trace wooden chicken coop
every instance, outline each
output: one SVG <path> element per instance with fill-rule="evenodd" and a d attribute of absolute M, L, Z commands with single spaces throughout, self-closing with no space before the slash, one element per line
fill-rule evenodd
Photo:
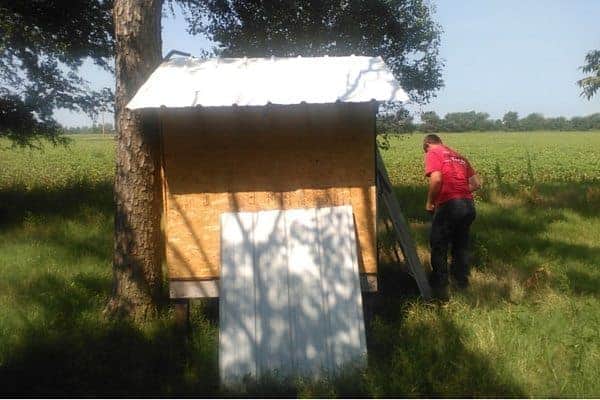
<path fill-rule="evenodd" d="M 221 59 L 201 60 L 190 57 L 181 57 L 163 61 L 127 106 L 131 109 L 157 109 L 161 117 L 162 169 L 164 196 L 164 229 L 170 293 L 172 298 L 218 297 L 221 260 L 220 216 L 224 213 L 315 208 L 348 205 L 352 208 L 362 291 L 377 291 L 376 216 L 376 162 L 375 117 L 379 101 L 404 101 L 408 98 L 380 57 L 340 57 L 241 59 Z"/>

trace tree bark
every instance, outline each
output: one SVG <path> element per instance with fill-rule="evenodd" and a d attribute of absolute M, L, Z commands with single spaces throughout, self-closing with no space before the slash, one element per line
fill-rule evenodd
<path fill-rule="evenodd" d="M 162 253 L 160 220 L 162 209 L 162 191 L 160 177 L 160 130 L 157 112 L 147 112 L 143 114 L 125 109 L 127 103 L 161 61 L 161 22 L 162 0 L 115 0 L 113 14 L 115 28 L 116 56 L 115 70 L 116 78 L 116 91 L 115 114 L 118 139 L 116 151 L 116 172 L 114 192 L 116 206 L 115 221 L 113 271 L 113 294 L 106 311 L 109 315 L 130 317 L 137 321 L 141 321 L 156 314 L 162 295 Z"/>

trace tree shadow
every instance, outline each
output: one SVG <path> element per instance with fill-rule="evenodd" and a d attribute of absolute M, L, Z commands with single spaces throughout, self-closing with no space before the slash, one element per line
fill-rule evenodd
<path fill-rule="evenodd" d="M 282 385 L 299 380 L 317 381 L 334 377 L 349 363 L 360 362 L 366 349 L 362 320 L 361 298 L 351 206 L 329 208 L 236 213 L 222 214 L 222 256 L 220 314 L 220 368 L 223 381 L 228 390 L 244 390 L 265 380 L 273 381 L 274 377 L 282 378 Z"/>
<path fill-rule="evenodd" d="M 246 395 L 399 396 L 523 396 L 527 393 L 512 378 L 511 373 L 482 354 L 464 346 L 464 333 L 443 309 L 435 306 L 419 305 L 429 317 L 417 319 L 411 318 L 418 292 L 413 280 L 399 265 L 380 264 L 380 291 L 373 306 L 373 322 L 367 329 L 368 364 L 366 369 L 354 369 L 350 366 L 333 379 L 324 381 L 295 381 L 284 387 L 267 378 L 243 392 L 227 392 L 219 387 L 217 337 L 218 308 L 214 302 L 203 302 L 192 310 L 193 335 L 185 339 L 174 327 L 168 312 L 145 328 L 122 322 L 116 323 L 103 320 L 99 314 L 110 293 L 110 280 L 107 275 L 94 272 L 76 273 L 70 279 L 51 273 L 42 273 L 25 282 L 10 282 L 20 328 L 5 340 L 7 350 L 0 361 L 0 392 L 9 395 L 155 395 L 159 393 L 174 395 Z M 561 214 L 526 208 L 530 216 L 512 216 L 503 209 L 480 215 L 474 231 L 476 237 L 475 250 L 481 267 L 491 260 L 513 265 L 530 249 L 564 259 L 592 263 L 600 257 L 596 248 L 560 242 L 540 237 L 550 223 L 560 220 Z M 28 215 L 57 216 L 65 220 L 78 219 L 84 211 L 90 208 L 109 216 L 113 209 L 111 185 L 101 184 L 86 188 L 73 185 L 63 193 L 59 190 L 29 192 L 18 188 L 0 190 L 3 214 L 1 229 L 8 231 L 22 224 Z M 110 257 L 110 238 L 91 241 L 58 237 L 48 234 L 37 239 L 66 249 L 69 256 L 75 258 L 85 254 L 108 265 Z M 409 221 L 425 226 L 429 218 L 422 210 L 424 189 L 416 186 L 396 187 L 399 199 Z M 599 284 L 597 277 L 572 269 L 567 272 L 572 292 L 583 296 L 597 296 Z M 507 271 L 493 265 L 489 270 L 499 279 Z M 427 246 L 425 232 L 419 232 L 416 241 L 423 246 Z M 482 286 L 480 290 L 494 293 L 490 286 Z M 525 268 L 533 273 L 535 264 Z M 573 209 L 581 209 L 584 205 L 575 204 Z"/>
<path fill-rule="evenodd" d="M 410 318 L 411 302 L 387 299 L 387 303 L 382 308 L 386 311 L 376 313 L 373 330 L 374 344 L 370 347 L 369 360 L 369 384 L 372 395 L 382 395 L 396 397 L 413 397 L 417 396 L 438 397 L 524 397 L 525 391 L 501 365 L 494 364 L 487 356 L 464 346 L 464 333 L 452 320 L 443 308 L 435 306 L 424 312 L 430 317 L 416 319 Z"/>
<path fill-rule="evenodd" d="M 544 208 L 560 208 L 570 210 L 585 218 L 596 217 L 600 214 L 600 190 L 598 181 L 584 181 L 586 180 L 574 183 L 540 183 L 536 184 L 537 194 L 537 199 L 536 206 Z"/>
<path fill-rule="evenodd" d="M 205 319 L 196 316 L 194 323 L 201 326 L 190 341 L 180 333 L 167 313 L 146 327 L 141 328 L 125 321 L 113 322 L 99 318 L 99 311 L 108 297 L 111 283 L 105 278 L 78 274 L 72 281 L 44 273 L 32 281 L 13 289 L 18 295 L 17 302 L 27 305 L 19 316 L 23 323 L 17 340 L 12 340 L 10 350 L 0 366 L 0 391 L 5 395 L 64 395 L 68 396 L 131 395 L 214 393 L 217 389 L 216 347 L 214 331 L 207 329 Z"/>
<path fill-rule="evenodd" d="M 492 362 L 489 357 L 465 346 L 465 331 L 453 321 L 450 313 L 436 303 L 423 303 L 419 296 L 419 289 L 404 263 L 395 261 L 388 249 L 378 267 L 379 283 L 379 293 L 368 295 L 372 316 L 367 326 L 367 341 L 369 352 L 369 365 L 361 381 L 358 394 L 374 396 L 413 397 L 417 396 L 436 397 L 479 397 L 483 396 L 518 397 L 524 396 L 525 390 L 503 367 Z M 431 217 L 422 210 L 423 189 L 418 187 L 402 188 L 398 190 L 398 198 L 407 219 L 422 225 Z M 425 246 L 426 232 L 417 232 L 418 242 Z M 416 311 L 429 317 L 412 318 Z M 391 245 L 384 241 L 384 247 Z"/>
<path fill-rule="evenodd" d="M 510 295 L 509 280 L 514 278 L 519 284 L 524 285 L 538 273 L 543 267 L 538 259 L 530 256 L 532 252 L 545 258 L 555 260 L 567 265 L 574 262 L 594 265 L 600 257 L 600 248 L 564 241 L 548 236 L 552 224 L 566 220 L 564 210 L 569 210 L 586 217 L 598 215 L 596 211 L 597 203 L 590 203 L 591 189 L 580 188 L 574 189 L 574 184 L 536 184 L 537 191 L 532 195 L 523 192 L 522 188 L 507 185 L 509 192 L 502 194 L 508 196 L 525 196 L 516 206 L 498 203 L 487 193 L 477 199 L 476 204 L 486 203 L 485 211 L 480 211 L 471 229 L 471 261 L 474 270 L 493 274 L 497 280 L 481 282 L 481 287 L 474 287 L 475 292 L 479 292 L 485 298 L 493 300 L 489 294 L 494 293 L 505 299 Z M 431 219 L 422 210 L 422 202 L 426 195 L 426 188 L 413 185 L 401 185 L 394 188 L 408 219 L 413 225 L 416 241 L 421 248 L 428 249 L 428 231 Z M 554 280 L 554 287 L 559 288 L 559 282 Z M 577 190 L 578 196 L 573 195 L 572 190 Z"/>
<path fill-rule="evenodd" d="M 534 208 L 557 208 L 570 210 L 586 218 L 597 216 L 600 212 L 600 190 L 598 186 L 598 177 L 589 176 L 574 180 L 573 177 L 567 177 L 565 182 L 548 181 L 540 180 L 539 176 L 547 172 L 537 171 L 532 160 L 531 154 L 527 151 L 526 158 L 526 167 L 521 177 L 514 181 L 510 182 L 506 179 L 499 163 L 496 162 L 491 179 L 490 185 L 486 185 L 479 195 L 484 201 L 490 201 L 493 195 L 511 197 L 526 206 Z"/>
<path fill-rule="evenodd" d="M 181 335 L 167 316 L 144 329 L 123 321 L 111 322 L 98 317 L 102 306 L 108 297 L 109 285 L 106 279 L 92 276 L 76 276 L 72 282 L 46 274 L 14 290 L 27 305 L 26 311 L 20 315 L 23 325 L 18 339 L 14 340 L 0 368 L 0 385 L 2 394 L 21 395 L 25 394 L 52 395 L 60 394 L 73 396 L 96 395 L 144 395 L 160 393 L 215 392 L 218 378 L 215 373 L 216 355 L 213 334 L 197 334 L 191 341 Z"/>
<path fill-rule="evenodd" d="M 331 380 L 297 380 L 283 386 L 279 380 L 267 377 L 257 382 L 248 384 L 244 391 L 232 392 L 219 387 L 216 328 L 205 319 L 214 304 L 194 308 L 192 319 L 194 330 L 192 337 L 184 338 L 166 316 L 145 329 L 124 322 L 114 323 L 98 318 L 99 310 L 109 296 L 110 285 L 108 279 L 91 275 L 76 275 L 71 281 L 47 274 L 13 289 L 18 295 L 17 303 L 29 304 L 37 309 L 36 313 L 26 312 L 20 316 L 26 324 L 0 367 L 0 392 L 9 395 L 58 395 L 77 396 L 100 395 L 195 395 L 253 396 L 257 394 L 280 396 L 316 395 L 320 396 L 427 395 L 507 395 L 523 396 L 522 391 L 485 361 L 485 356 L 474 354 L 461 344 L 461 333 L 441 311 L 430 323 L 407 324 L 407 311 L 414 298 L 407 298 L 405 287 L 394 284 L 403 281 L 395 268 L 382 268 L 381 302 L 375 307 L 375 323 L 369 346 L 369 364 L 366 370 L 349 366 Z M 461 382 L 470 382 L 472 386 L 461 386 Z"/>
<path fill-rule="evenodd" d="M 595 276 L 588 273 L 582 272 L 575 269 L 569 269 L 566 274 L 568 279 L 569 287 L 572 293 L 582 296 L 587 296 L 600 297 L 600 279 L 597 275 Z"/>
<path fill-rule="evenodd" d="M 0 229 L 7 229 L 13 226 L 21 224 L 26 217 L 32 216 L 54 216 L 67 218 L 79 215 L 86 209 L 92 209 L 96 212 L 107 213 L 112 213 L 114 209 L 112 186 L 112 182 L 102 182 L 98 183 L 88 182 L 78 182 L 61 187 L 49 188 L 36 187 L 30 189 L 20 185 L 16 185 L 0 188 Z"/>
<path fill-rule="evenodd" d="M 31 250 L 25 250 L 21 265 L 30 271 L 24 273 L 6 274 L 2 297 L 2 310 L 6 312 L 0 342 L 0 393 L 13 396 L 34 395 L 92 396 L 139 395 L 217 393 L 218 387 L 216 328 L 204 315 L 202 306 L 193 309 L 191 322 L 195 333 L 186 338 L 174 324 L 171 310 L 167 309 L 156 319 L 141 327 L 125 321 L 109 321 L 101 315 L 111 293 L 110 263 L 112 251 L 112 216 L 114 211 L 112 185 L 107 183 L 79 183 L 60 188 L 28 188 L 16 186 L 0 189 L 0 229 L 7 238 L 13 232 L 31 242 Z M 39 252 L 40 256 L 28 256 Z M 50 248 L 52 253 L 44 254 Z"/>

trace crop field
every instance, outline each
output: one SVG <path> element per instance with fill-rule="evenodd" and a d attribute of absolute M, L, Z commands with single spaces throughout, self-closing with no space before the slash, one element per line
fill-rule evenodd
<path fill-rule="evenodd" d="M 451 291 L 451 300 L 445 305 L 422 302 L 399 265 L 383 264 L 380 273 L 381 292 L 373 301 L 373 314 L 368 327 L 368 367 L 319 382 L 298 380 L 291 388 L 267 382 L 245 388 L 248 394 L 288 394 L 300 396 L 361 396 L 600 397 L 600 141 L 600 132 L 497 132 L 441 135 L 446 143 L 468 157 L 485 182 L 476 199 L 477 217 L 472 229 L 472 286 L 465 292 Z M 196 301 L 192 308 L 192 332 L 184 336 L 173 324 L 172 310 L 143 326 L 107 320 L 102 313 L 110 295 L 113 219 L 114 140 L 110 136 L 74 135 L 68 147 L 42 146 L 42 150 L 11 148 L 10 143 L 0 141 L 0 393 L 107 395 L 116 394 L 229 395 L 218 386 L 216 308 L 214 302 Z M 429 269 L 427 236 L 430 218 L 424 211 L 426 181 L 423 175 L 422 134 L 391 137 L 382 153 L 405 215 L 411 224 L 422 260 Z"/>

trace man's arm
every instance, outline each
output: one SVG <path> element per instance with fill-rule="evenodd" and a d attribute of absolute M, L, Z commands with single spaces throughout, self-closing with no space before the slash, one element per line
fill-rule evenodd
<path fill-rule="evenodd" d="M 481 181 L 479 177 L 475 174 L 470 177 L 468 181 L 469 189 L 470 192 L 473 192 L 481 188 Z"/>
<path fill-rule="evenodd" d="M 477 190 L 481 187 L 481 181 L 479 177 L 474 170 L 468 160 L 465 159 L 467 166 L 468 188 L 470 192 L 473 192 Z"/>
<path fill-rule="evenodd" d="M 433 171 L 429 176 L 429 187 L 426 206 L 426 211 L 433 212 L 434 210 L 434 201 L 437 197 L 441 189 L 442 185 L 442 175 L 441 171 Z"/>

